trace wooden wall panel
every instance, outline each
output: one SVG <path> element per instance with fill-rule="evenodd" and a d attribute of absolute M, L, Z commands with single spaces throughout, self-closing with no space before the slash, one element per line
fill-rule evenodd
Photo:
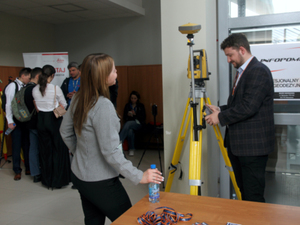
<path fill-rule="evenodd" d="M 152 104 L 156 104 L 158 109 L 158 113 L 156 118 L 156 122 L 163 123 L 163 115 L 162 92 L 162 65 L 146 65 L 144 66 L 128 66 L 128 87 L 129 93 L 134 90 L 140 93 L 141 99 L 140 101 L 145 105 L 146 113 L 146 123 L 153 122 L 154 119 L 152 113 Z"/>
<path fill-rule="evenodd" d="M 146 115 L 146 123 L 153 122 L 152 107 L 153 103 L 157 105 L 158 113 L 156 118 L 156 122 L 163 123 L 163 113 L 162 90 L 162 65 L 143 65 L 141 66 L 116 66 L 118 77 L 118 85 L 119 85 L 117 101 L 117 111 L 122 117 L 125 105 L 128 101 L 129 96 L 130 92 L 134 90 L 139 92 L 141 96 L 141 102 L 145 105 Z M 16 67 L 0 66 L 0 78 L 3 83 L 0 83 L 1 91 L 7 85 L 8 81 L 8 77 L 12 76 L 14 80 L 19 75 L 19 71 L 23 68 L 21 67 Z M 8 155 L 11 155 L 11 137 L 10 134 L 7 138 Z M 0 128 L 1 131 L 4 128 Z"/>
<path fill-rule="evenodd" d="M 14 81 L 15 79 L 15 78 L 19 76 L 19 71 L 24 67 L 14 67 L 4 66 L 0 66 L 0 79 L 2 82 L 2 83 L 0 82 L 0 87 L 2 92 L 4 88 L 8 83 L 8 80 L 9 76 L 12 76 Z M 8 156 L 11 156 L 12 154 L 12 142 L 11 135 L 10 135 L 6 136 L 7 151 Z M 1 132 L 3 129 L 3 127 L 1 127 L 0 130 Z M 0 119 L 2 119 L 2 115 L 1 114 Z M 1 144 L 1 139 L 0 142 Z M 7 129 L 7 126 L 6 127 Z"/>
<path fill-rule="evenodd" d="M 0 87 L 2 91 L 7 84 L 8 84 L 8 80 L 9 76 L 12 76 L 14 81 L 15 79 L 15 78 L 19 76 L 19 74 L 20 70 L 24 67 L 14 67 L 4 66 L 0 66 L 0 79 L 2 82 L 2 83 L 0 82 Z"/>

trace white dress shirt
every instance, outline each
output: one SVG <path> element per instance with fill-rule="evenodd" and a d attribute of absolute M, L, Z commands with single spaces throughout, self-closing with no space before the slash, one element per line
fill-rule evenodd
<path fill-rule="evenodd" d="M 238 73 L 238 77 L 235 85 L 236 87 L 238 83 L 241 76 L 243 72 L 246 68 L 254 56 L 251 57 L 241 66 L 237 69 Z"/>
<path fill-rule="evenodd" d="M 67 103 L 64 96 L 62 91 L 61 88 L 52 84 L 47 84 L 44 95 L 43 97 L 39 89 L 40 87 L 39 83 L 38 85 L 37 84 L 33 89 L 32 94 L 37 106 L 38 110 L 44 112 L 49 112 L 53 111 L 53 109 L 59 106 L 59 102 L 65 109 L 67 107 Z M 54 101 L 55 89 L 53 88 L 56 88 L 56 103 L 54 106 Z"/>
<path fill-rule="evenodd" d="M 14 82 L 12 82 L 6 87 L 5 91 L 6 99 L 5 112 L 6 110 L 6 116 L 8 123 L 9 124 L 14 123 L 12 110 L 11 105 L 12 99 L 13 99 L 16 92 L 16 86 Z M 20 90 L 25 84 L 17 78 L 16 77 L 15 81 L 18 85 L 18 90 Z"/>

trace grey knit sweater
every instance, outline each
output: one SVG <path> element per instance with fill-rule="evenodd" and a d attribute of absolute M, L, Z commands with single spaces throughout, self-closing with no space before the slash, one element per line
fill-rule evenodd
<path fill-rule="evenodd" d="M 74 155 L 71 166 L 71 170 L 80 180 L 89 182 L 105 180 L 118 176 L 120 174 L 132 181 L 134 184 L 138 184 L 142 178 L 143 172 L 134 167 L 131 162 L 124 157 L 119 137 L 120 124 L 120 120 L 117 115 L 114 107 L 110 100 L 101 96 L 93 108 L 88 113 L 87 121 L 84 124 L 82 128 L 81 136 L 79 136 L 74 132 L 73 123 L 73 119 L 72 104 L 77 104 L 72 101 L 71 106 L 63 117 L 63 121 L 60 128 L 61 135 L 65 143 L 73 154 Z"/>

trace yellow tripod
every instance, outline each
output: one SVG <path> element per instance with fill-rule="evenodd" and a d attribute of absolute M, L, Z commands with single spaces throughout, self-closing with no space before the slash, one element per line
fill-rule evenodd
<path fill-rule="evenodd" d="M 197 32 L 201 29 L 201 25 L 187 24 L 179 27 L 179 32 L 187 34 L 188 42 L 190 53 L 188 68 L 188 77 L 191 78 L 191 87 L 180 129 L 171 163 L 169 169 L 169 174 L 165 190 L 166 192 L 170 191 L 174 176 L 177 169 L 180 157 L 187 132 L 188 126 L 190 123 L 190 145 L 189 168 L 189 175 L 190 195 L 201 195 L 201 166 L 202 144 L 202 130 L 206 128 L 206 125 L 204 117 L 205 112 L 205 104 L 211 104 L 210 100 L 207 96 L 204 80 L 208 80 L 207 63 L 205 50 L 195 51 L 201 54 L 195 56 L 192 48 L 193 42 L 193 33 Z M 229 160 L 227 152 L 223 144 L 223 139 L 218 125 L 213 126 L 215 134 L 227 168 L 238 199 L 241 200 L 241 194 L 237 185 L 235 177 L 230 160 Z M 200 125 L 197 124 L 197 106 L 200 103 L 199 117 Z M 199 103 L 195 101 L 199 99 Z"/>

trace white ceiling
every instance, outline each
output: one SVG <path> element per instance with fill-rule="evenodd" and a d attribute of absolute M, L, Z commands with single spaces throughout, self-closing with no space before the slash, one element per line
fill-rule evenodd
<path fill-rule="evenodd" d="M 142 16 L 146 13 L 143 7 L 142 9 L 142 0 L 0 0 L 0 13 L 5 13 L 13 15 L 53 24 L 57 24 L 92 21 L 105 19 L 138 16 Z"/>

